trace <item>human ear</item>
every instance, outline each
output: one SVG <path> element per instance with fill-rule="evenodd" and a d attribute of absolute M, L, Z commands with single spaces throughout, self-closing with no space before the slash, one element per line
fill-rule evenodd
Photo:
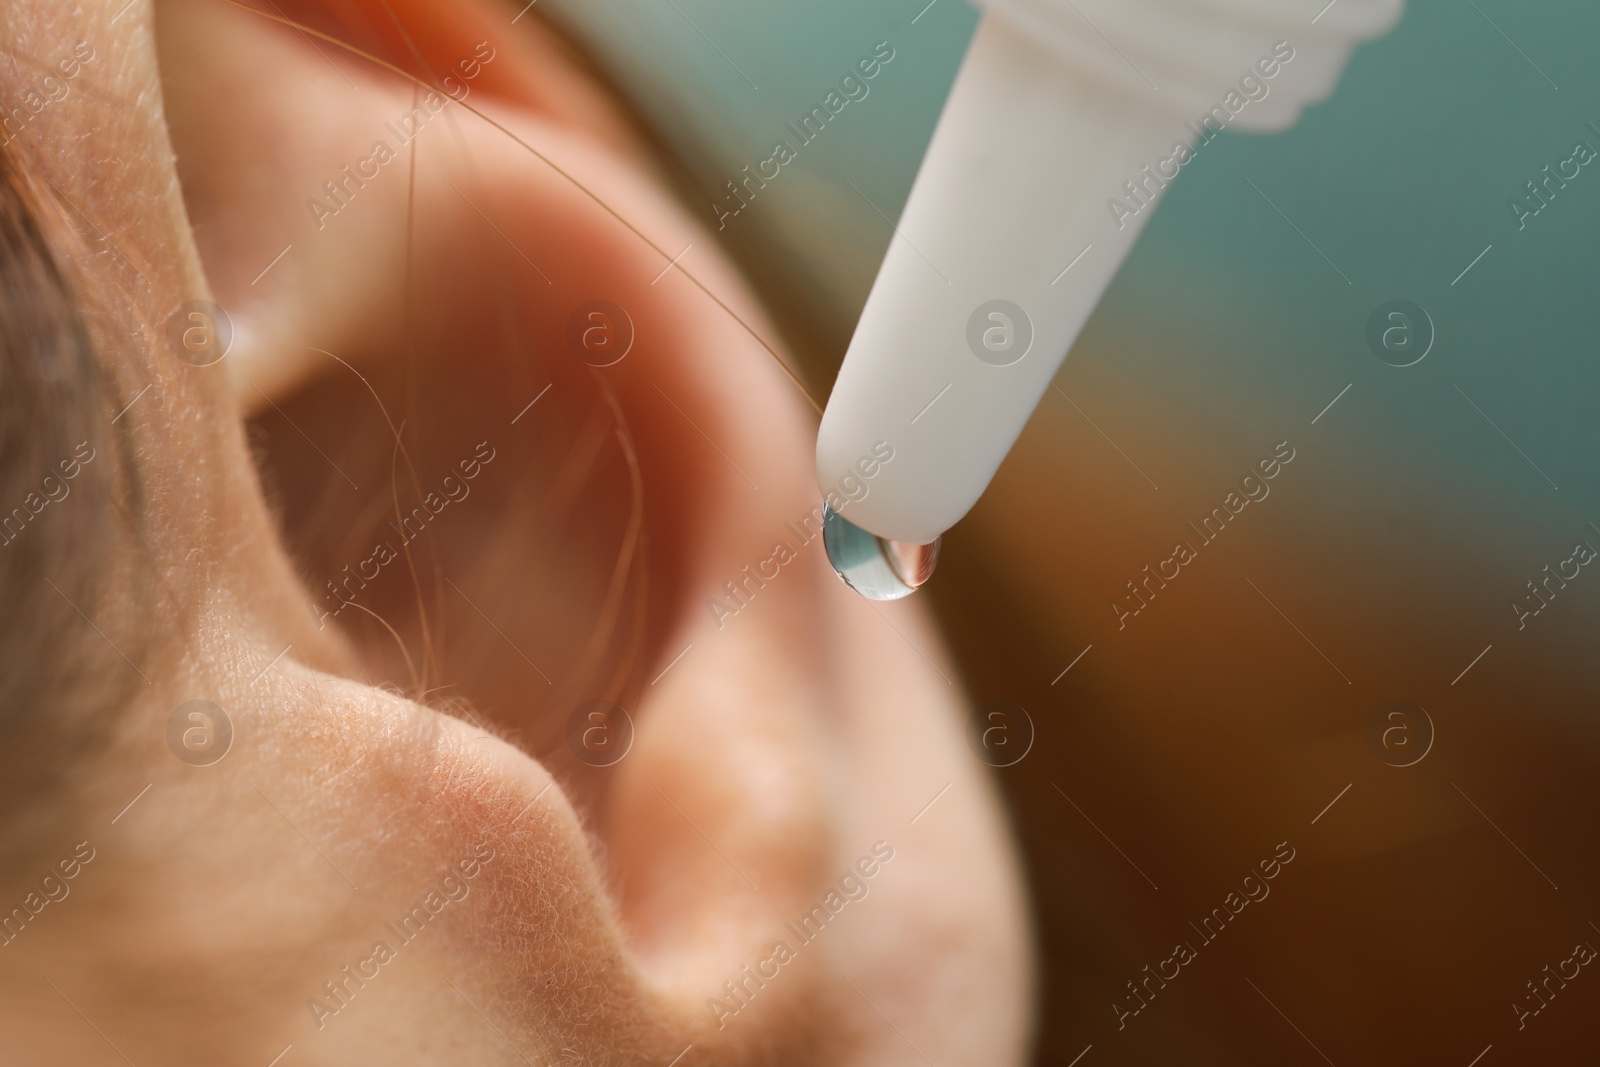
<path fill-rule="evenodd" d="M 928 621 L 912 606 L 889 628 L 830 575 L 815 539 L 789 533 L 787 524 L 815 507 L 811 413 L 756 302 L 701 229 L 626 152 L 560 110 L 520 112 L 497 129 L 448 106 L 435 121 L 460 123 L 460 136 L 417 141 L 415 161 L 361 185 L 321 231 L 308 220 L 304 193 L 372 144 L 370 131 L 408 109 L 421 87 L 335 52 L 360 90 L 295 32 L 235 8 L 175 2 L 162 8 L 167 99 L 187 200 L 217 299 L 237 321 L 239 348 L 215 368 L 182 368 L 212 391 L 211 422 L 233 428 L 227 469 L 249 475 L 227 382 L 260 413 L 251 426 L 298 572 L 314 589 L 336 576 L 361 594 L 321 635 L 308 593 L 275 544 L 259 554 L 178 528 L 164 533 L 205 565 L 179 593 L 240 606 L 236 617 L 188 619 L 167 684 L 227 705 L 239 717 L 238 749 L 204 776 L 157 741 L 168 706 L 145 701 L 144 763 L 205 804 L 158 807 L 142 855 L 170 856 L 187 811 L 246 819 L 255 872 L 308 840 L 292 884 L 329 883 L 311 917 L 334 924 L 346 885 L 383 884 L 381 904 L 409 904 L 402 862 L 507 879 L 507 887 L 460 901 L 509 926 L 450 944 L 451 963 L 478 962 L 495 1002 L 515 1005 L 519 1039 L 573 1032 L 596 1055 L 627 1029 L 616 1015 L 588 1015 L 548 992 L 553 977 L 592 967 L 593 989 L 633 1012 L 640 987 L 666 1002 L 636 1018 L 726 1062 L 849 1040 L 859 1062 L 881 1062 L 900 1036 L 869 1029 L 870 1006 L 825 1004 L 836 962 L 815 951 L 784 972 L 792 993 L 762 1000 L 725 1033 L 704 1016 L 705 990 L 771 950 L 772 931 L 807 908 L 872 842 L 951 874 L 935 903 L 908 880 L 877 880 L 871 902 L 905 918 L 870 942 L 839 939 L 872 974 L 862 990 L 908 1003 L 897 1025 L 961 1058 L 1018 1059 L 1026 1002 L 1017 875 L 995 823 L 994 796 L 960 741 L 960 702 Z M 477 463 L 471 498 L 452 502 L 396 547 L 375 579 L 360 569 L 400 494 L 405 513 L 471 456 Z M 637 733 L 620 763 L 597 767 L 566 742 L 567 717 L 592 699 L 626 705 Z M 619 363 L 595 367 L 567 343 L 570 314 L 597 298 L 625 311 L 635 344 Z M 221 893 L 204 930 L 259 890 L 218 857 L 186 900 Z M 905 814 L 948 785 L 963 801 L 937 829 L 908 831 Z M 963 967 L 927 966 L 915 938 L 932 930 L 966 945 Z M 439 990 L 398 984 L 394 999 L 412 1018 L 436 1021 Z M 929 992 L 949 980 L 985 1026 L 956 1027 Z M 211 460 L 203 441 L 190 440 L 155 470 L 173 481 Z M 782 537 L 796 558 L 765 584 L 742 576 Z M 542 821 L 524 851 L 491 837 L 525 810 Z M 706 608 L 737 576 L 745 592 L 724 629 Z M 386 855 L 392 816 L 389 799 L 424 829 Z M 339 951 L 318 963 L 367 959 L 358 931 L 339 927 Z M 271 529 L 263 502 L 237 502 L 253 537 Z M 498 37 L 475 88 L 516 54 Z M 196 962 L 205 953 L 170 923 L 160 933 Z M 273 143 L 258 130 L 284 114 L 304 119 Z M 442 684 L 455 715 L 419 702 Z M 842 807 L 823 785 L 851 782 Z M 226 489 L 260 495 L 252 477 Z M 559 889 L 569 906 L 539 911 Z"/>

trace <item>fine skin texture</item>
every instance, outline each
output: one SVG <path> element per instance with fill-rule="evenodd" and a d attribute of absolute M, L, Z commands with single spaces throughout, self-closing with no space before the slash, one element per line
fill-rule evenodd
<path fill-rule="evenodd" d="M 937 636 L 914 604 L 875 610 L 836 582 L 814 542 L 720 627 L 705 604 L 816 503 L 809 466 L 815 419 L 796 387 L 728 309 L 768 339 L 772 329 L 710 239 L 672 200 L 624 116 L 546 29 L 491 4 L 264 5 L 348 34 L 411 70 L 440 73 L 490 42 L 469 98 L 572 177 L 453 103 L 322 224 L 306 203 L 425 92 L 328 42 L 222 0 L 7 3 L 0 94 L 12 101 L 80 41 L 95 51 L 65 99 L 37 113 L 13 147 L 51 187 L 74 240 L 78 284 L 113 416 L 140 491 L 100 518 L 117 532 L 84 663 L 133 695 L 98 708 L 86 726 L 101 744 L 66 767 L 3 854 L 6 908 L 84 840 L 95 857 L 0 953 L 0 1045 L 20 1062 L 189 1063 L 286 1062 L 671 1064 L 770 1064 L 1020 1063 L 1031 1014 L 1026 912 L 1015 858 L 989 781 L 962 739 L 966 710 Z M 335 619 L 319 587 L 366 554 L 397 494 L 432 485 L 473 455 L 482 463 L 471 490 Z M 595 697 L 622 703 L 638 728 L 626 758 L 604 770 L 576 763 L 562 741 L 571 709 Z M 626 307 L 639 337 L 625 361 L 597 372 L 566 344 L 569 310 L 597 296 Z M 229 309 L 236 343 L 223 363 L 196 368 L 175 357 L 165 331 L 171 309 L 199 297 Z M 196 698 L 222 706 L 235 729 L 232 750 L 209 768 L 175 760 L 164 735 L 174 707 Z M 864 857 L 889 851 L 869 885 L 808 945 L 785 931 Z M 798 952 L 736 1015 L 706 1005 L 782 939 Z M 382 939 L 397 951 L 339 1002 L 324 991 Z M 449 901 L 404 945 L 386 927 L 443 884 Z M 664 255 L 595 202 L 624 214 Z"/>

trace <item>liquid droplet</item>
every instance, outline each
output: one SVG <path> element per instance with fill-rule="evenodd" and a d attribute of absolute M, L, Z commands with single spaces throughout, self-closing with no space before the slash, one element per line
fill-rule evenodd
<path fill-rule="evenodd" d="M 885 540 L 850 522 L 825 505 L 823 526 L 824 544 L 830 563 L 843 581 L 862 596 L 874 600 L 893 600 L 907 596 L 923 585 L 931 577 L 937 561 L 940 543 L 937 538 L 927 545 Z"/>

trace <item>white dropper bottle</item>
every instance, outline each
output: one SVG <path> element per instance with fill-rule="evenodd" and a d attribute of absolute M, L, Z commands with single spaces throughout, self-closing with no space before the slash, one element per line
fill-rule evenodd
<path fill-rule="evenodd" d="M 972 508 L 1005 457 L 1168 185 L 1205 158 L 1196 151 L 1223 129 L 1276 130 L 1292 125 L 1305 105 L 1328 96 L 1357 41 L 1385 32 L 1399 16 L 1400 0 L 1334 0 L 1321 10 L 1296 0 L 991 0 L 963 61 L 856 329 L 822 419 L 817 446 L 818 482 L 827 494 L 846 476 L 874 470 L 867 495 L 828 515 L 824 535 L 830 558 L 848 584 L 875 600 L 906 595 L 931 575 L 939 536 Z"/>

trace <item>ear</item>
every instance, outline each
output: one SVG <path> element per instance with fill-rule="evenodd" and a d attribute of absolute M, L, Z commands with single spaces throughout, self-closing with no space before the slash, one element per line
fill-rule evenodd
<path fill-rule="evenodd" d="M 953 1036 L 932 986 L 949 981 L 1000 1025 L 1001 1060 L 1020 1042 L 1020 903 L 988 787 L 959 740 L 959 701 L 932 631 L 914 606 L 885 617 L 852 597 L 828 570 L 816 532 L 811 407 L 782 366 L 758 306 L 709 240 L 614 137 L 584 124 L 585 107 L 540 107 L 535 73 L 509 73 L 477 114 L 354 54 L 222 1 L 181 0 L 161 8 L 166 89 L 180 174 L 218 300 L 235 320 L 237 349 L 223 365 L 259 412 L 252 427 L 286 536 L 307 581 L 303 617 L 346 635 L 361 657 L 348 674 L 422 695 L 437 686 L 474 708 L 480 730 L 405 702 L 404 730 L 357 713 L 382 696 L 355 686 L 320 720 L 328 744 L 361 760 L 366 736 L 385 749 L 417 731 L 511 737 L 480 743 L 493 758 L 445 761 L 426 817 L 486 836 L 551 772 L 568 817 L 509 871 L 504 918 L 520 936 L 544 931 L 553 894 L 570 893 L 590 918 L 581 958 L 626 961 L 601 990 L 650 989 L 649 1027 L 730 1059 L 764 1048 L 889 1047 L 898 1036 L 856 1037 L 877 1015 L 832 977 L 833 956 L 809 952 L 784 979 L 792 993 L 750 1002 L 749 1025 L 723 1031 L 705 999 L 763 955 L 877 839 L 888 839 L 921 870 L 961 871 L 933 901 L 912 880 L 880 880 L 871 899 L 902 918 L 870 942 L 838 939 L 870 998 L 903 997 L 902 1027 L 994 1050 L 994 1031 Z M 573 958 L 519 942 L 494 980 L 533 1033 L 583 1015 L 543 993 Z M 582 745 L 585 705 L 620 705 L 632 721 L 632 746 L 609 766 Z M 945 786 L 964 799 L 938 834 L 910 829 L 909 817 Z M 918 938 L 963 946 L 960 974 L 924 963 Z M 486 69 L 533 61 L 503 30 Z M 638 1002 L 618 992 L 593 1026 L 613 1025 Z M 356 824 L 345 839 L 354 856 L 371 856 L 378 844 Z M 814 1014 L 837 1001 L 838 1033 L 822 1033 Z M 401 42 L 427 38 L 397 5 Z M 327 803 L 317 782 L 298 782 L 307 806 Z M 627 345 L 614 363 L 590 330 Z M 444 478 L 463 478 L 470 495 L 451 501 Z M 298 745 L 286 714 L 276 745 Z M 334 788 L 351 806 L 375 792 Z"/>
<path fill-rule="evenodd" d="M 815 873 L 824 846 L 811 742 L 815 664 L 778 647 L 791 630 L 823 632 L 817 595 L 833 591 L 819 551 L 785 528 L 815 508 L 806 402 L 764 343 L 769 325 L 710 242 L 611 138 L 578 125 L 588 108 L 571 104 L 555 116 L 535 106 L 550 88 L 527 71 L 532 51 L 501 30 L 491 45 L 506 96 L 533 78 L 532 106 L 493 110 L 495 125 L 451 102 L 432 112 L 420 87 L 327 42 L 314 50 L 297 31 L 230 4 L 188 0 L 163 7 L 162 35 L 173 136 L 202 247 L 242 347 L 228 359 L 246 401 L 253 396 L 289 539 L 311 580 L 306 612 L 355 637 L 373 677 L 426 688 L 441 683 L 562 772 L 567 786 L 631 844 L 617 859 L 684 864 L 720 891 L 686 896 L 646 939 L 679 952 L 704 949 L 707 931 L 761 899 L 771 929 L 804 901 L 784 895 Z M 567 745 L 569 716 L 594 699 L 622 704 L 636 719 L 634 750 L 614 772 L 588 766 Z M 781 540 L 807 557 L 770 581 L 744 575 Z M 626 897 L 659 918 L 656 877 L 627 876 Z M 695 830 L 747 840 L 735 873 Z M 620 358 L 604 368 L 583 336 L 609 330 Z M 599 300 L 614 308 L 593 325 L 578 310 Z M 757 811 L 738 801 L 763 782 L 768 795 Z M 454 504 L 441 487 L 456 477 L 469 495 Z M 760 606 L 731 628 L 726 619 L 760 596 Z M 387 143 L 395 157 L 377 163 L 373 143 Z M 706 605 L 714 593 L 730 610 L 721 618 Z"/>

